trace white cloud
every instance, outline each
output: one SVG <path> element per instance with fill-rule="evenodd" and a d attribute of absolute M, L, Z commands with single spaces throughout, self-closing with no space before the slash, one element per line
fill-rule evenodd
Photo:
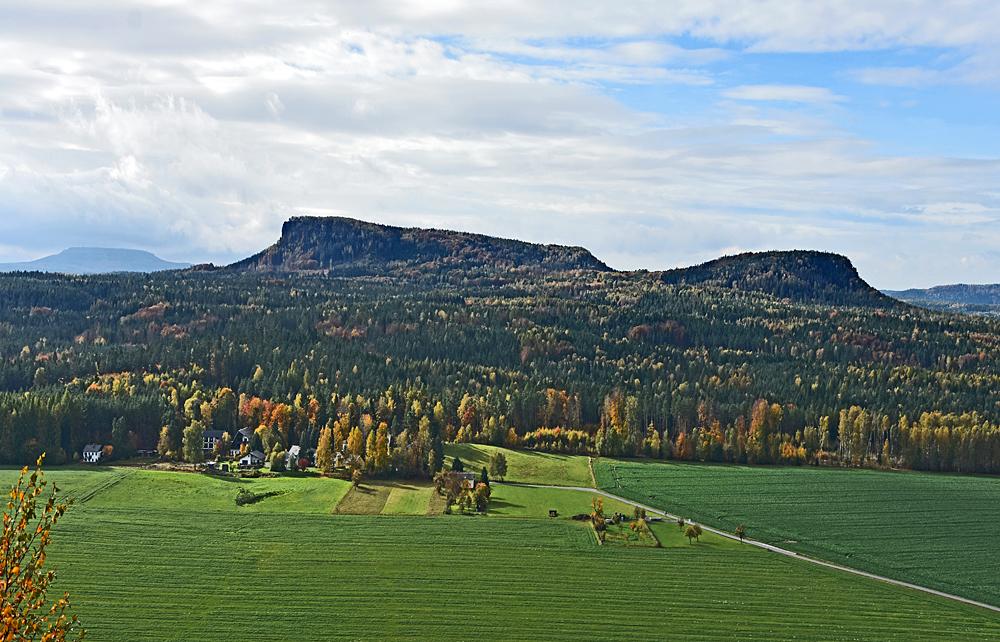
<path fill-rule="evenodd" d="M 667 267 L 704 260 L 732 248 L 816 247 L 850 253 L 876 284 L 897 286 L 945 280 L 983 280 L 984 266 L 997 270 L 1000 235 L 997 161 L 891 156 L 830 124 L 825 106 L 851 104 L 824 86 L 734 83 L 720 67 L 745 51 L 818 51 L 913 47 L 953 47 L 970 83 L 990 79 L 983 61 L 992 55 L 996 8 L 989 3 L 945 7 L 939 3 L 650 2 L 626 3 L 526 2 L 263 2 L 251 2 L 43 3 L 0 9 L 0 218 L 1 258 L 17 258 L 80 244 L 144 246 L 176 260 L 231 260 L 270 244 L 287 215 L 304 212 L 345 214 L 390 223 L 458 228 L 542 241 L 584 244 L 617 267 Z M 727 100 L 689 115 L 644 113 L 616 98 L 621 85 L 655 85 L 658 101 L 687 86 Z M 669 40 L 680 34 L 703 40 L 705 45 L 686 49 Z M 885 239 L 905 229 L 893 243 L 895 257 L 885 256 Z"/>
<path fill-rule="evenodd" d="M 838 95 L 824 87 L 796 85 L 761 84 L 757 85 L 742 85 L 728 89 L 723 92 L 724 96 L 733 99 L 751 101 L 777 101 L 786 102 L 828 104 L 840 102 L 846 99 L 842 96 Z"/>

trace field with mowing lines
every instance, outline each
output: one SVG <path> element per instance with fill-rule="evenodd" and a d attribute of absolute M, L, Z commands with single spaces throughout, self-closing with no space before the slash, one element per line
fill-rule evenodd
<path fill-rule="evenodd" d="M 434 490 L 432 486 L 425 483 L 403 482 L 394 482 L 388 499 L 382 513 L 388 515 L 427 515 L 431 509 L 430 505 Z"/>
<path fill-rule="evenodd" d="M 1000 546 L 1000 478 L 912 472 L 891 472 L 800 467 L 754 467 L 611 460 L 599 459 L 593 464 L 599 485 L 610 492 L 730 531 L 739 523 L 745 523 L 750 537 L 831 561 L 990 603 L 1000 605 L 1000 572 L 996 571 Z"/>
<path fill-rule="evenodd" d="M 508 470 L 505 480 L 512 482 L 591 487 L 593 484 L 588 467 L 588 461 L 586 456 L 552 454 L 529 451 L 517 451 L 491 446 L 472 444 L 445 444 L 446 467 L 450 467 L 453 458 L 458 455 L 465 466 L 465 470 L 478 472 L 484 467 L 488 467 L 489 459 L 493 452 L 501 450 L 507 458 Z"/>
<path fill-rule="evenodd" d="M 812 567 L 753 549 L 721 549 L 698 545 L 665 549 L 598 547 L 587 530 L 545 520 L 312 515 L 268 513 L 108 510 L 84 507 L 61 523 L 52 558 L 60 570 L 60 586 L 73 592 L 76 607 L 95 641 L 168 640 L 323 640 L 440 639 L 577 640 L 581 637 L 656 639 L 995 640 L 1000 634 L 1000 619 L 981 610 Z"/>
<path fill-rule="evenodd" d="M 690 546 L 669 521 L 652 526 L 666 548 L 597 546 L 590 530 L 565 519 L 436 516 L 332 515 L 330 498 L 342 499 L 348 488 L 344 481 L 305 477 L 247 481 L 254 493 L 275 487 L 286 492 L 246 508 L 234 505 L 235 484 L 204 476 L 125 469 L 55 470 L 47 476 L 79 499 L 56 530 L 50 561 L 60 572 L 56 590 L 67 590 L 93 641 L 222 640 L 354 640 L 409 639 L 572 640 L 594 638 L 733 640 L 753 639 L 896 640 L 991 640 L 1000 637 L 1000 619 L 994 613 L 809 565 L 710 536 Z M 510 489 L 528 511 L 558 500 L 589 506 L 590 493 L 497 486 L 495 493 Z M 415 504 L 429 488 L 414 485 L 400 493 L 397 505 Z M 323 505 L 302 510 L 307 491 Z M 10 481 L 15 473 L 0 470 L 0 481 Z M 396 489 L 389 485 L 384 510 Z"/>
<path fill-rule="evenodd" d="M 399 481 L 366 481 L 356 488 L 352 488 L 340 501 L 336 508 L 337 514 L 370 515 L 427 515 L 431 510 L 431 496 L 434 492 L 432 486 L 426 483 Z"/>

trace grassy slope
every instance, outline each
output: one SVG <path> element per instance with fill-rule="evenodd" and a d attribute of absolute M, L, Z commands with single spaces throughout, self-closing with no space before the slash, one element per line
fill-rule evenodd
<path fill-rule="evenodd" d="M 585 637 L 664 639 L 988 640 L 1000 637 L 1000 618 L 974 608 L 799 563 L 750 548 L 707 541 L 691 546 L 669 533 L 675 526 L 662 524 L 666 549 L 597 547 L 590 532 L 561 520 L 329 515 L 330 505 L 305 513 L 291 510 L 296 495 L 287 493 L 244 508 L 220 501 L 213 510 L 187 501 L 166 501 L 162 480 L 133 472 L 109 487 L 108 481 L 123 476 L 118 471 L 71 475 L 54 473 L 69 490 L 103 488 L 75 506 L 58 528 L 50 562 L 59 568 L 58 590 L 71 590 L 76 608 L 90 630 L 89 640 L 348 639 L 510 639 L 573 640 Z M 190 492 L 173 487 L 171 497 L 188 497 L 213 479 L 183 474 Z M 547 505 L 546 490 L 524 498 L 525 506 Z M 341 484 L 331 479 L 291 480 L 297 484 Z M 483 608 L 485 594 L 496 606 Z"/>
<path fill-rule="evenodd" d="M 446 463 L 449 467 L 454 456 L 459 456 L 468 471 L 479 471 L 483 467 L 488 467 L 490 455 L 497 450 L 502 450 L 507 458 L 508 472 L 505 481 L 572 486 L 593 486 L 586 457 L 580 456 L 551 454 L 528 451 L 517 451 L 490 446 L 471 444 L 446 444 Z"/>
<path fill-rule="evenodd" d="M 351 489 L 340 501 L 335 510 L 340 514 L 371 515 L 427 515 L 430 510 L 431 496 L 433 492 L 432 486 L 426 483 L 402 481 L 383 481 L 365 481 L 360 487 Z"/>
<path fill-rule="evenodd" d="M 1000 479 L 928 473 L 804 468 L 751 467 L 596 460 L 594 473 L 603 489 L 731 531 L 739 522 L 747 525 L 749 536 L 825 559 L 1000 605 L 1000 576 L 995 568 L 1000 542 Z"/>
<path fill-rule="evenodd" d="M 568 518 L 577 513 L 591 513 L 591 499 L 599 496 L 587 492 L 571 490 L 523 487 L 504 484 L 493 484 L 490 508 L 490 513 L 497 516 L 547 518 L 549 509 L 556 509 L 561 518 Z M 610 516 L 613 512 L 620 512 L 631 515 L 633 509 L 629 505 L 603 497 L 605 514 Z"/>

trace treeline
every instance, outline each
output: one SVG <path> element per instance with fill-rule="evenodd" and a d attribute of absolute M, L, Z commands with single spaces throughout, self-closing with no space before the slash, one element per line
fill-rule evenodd
<path fill-rule="evenodd" d="M 199 432 L 253 430 L 254 446 L 269 454 L 297 445 L 313 450 L 326 429 L 335 454 L 343 455 L 355 428 L 361 433 L 363 463 L 385 473 L 432 475 L 431 457 L 446 440 L 477 441 L 564 452 L 659 456 L 756 463 L 787 462 L 903 466 L 929 469 L 995 471 L 995 427 L 1000 421 L 1000 325 L 995 321 L 902 308 L 891 310 L 811 305 L 718 288 L 667 285 L 640 275 L 604 274 L 466 278 L 420 274 L 342 278 L 306 276 L 186 273 L 79 277 L 39 275 L 0 276 L 0 462 L 29 463 L 44 449 L 54 461 L 75 459 L 86 442 L 112 445 L 115 458 L 155 448 L 168 457 L 193 456 Z M 751 433 L 761 398 L 782 411 L 768 416 L 763 433 Z M 381 424 L 388 447 L 377 446 Z"/>
<path fill-rule="evenodd" d="M 615 395 L 607 399 L 601 425 L 595 433 L 569 428 L 539 428 L 521 435 L 511 428 L 500 441 L 495 432 L 467 433 L 459 437 L 459 441 L 473 441 L 559 453 L 747 464 L 820 465 L 907 469 L 972 473 L 1000 473 L 1000 426 L 971 413 L 961 415 L 926 412 L 913 421 L 904 415 L 897 420 L 853 406 L 819 422 L 819 426 L 806 426 L 793 432 L 783 429 L 786 409 L 779 404 L 758 400 L 747 417 L 725 426 L 717 419 L 707 416 L 703 425 L 673 433 L 662 431 L 650 423 L 644 430 L 637 419 L 635 398 Z"/>

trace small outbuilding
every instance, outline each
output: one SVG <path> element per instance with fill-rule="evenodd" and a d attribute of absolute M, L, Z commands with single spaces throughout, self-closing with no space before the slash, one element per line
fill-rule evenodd
<path fill-rule="evenodd" d="M 476 473 L 463 471 L 460 472 L 456 471 L 452 473 L 458 476 L 461 480 L 464 487 L 470 489 L 474 489 L 480 478 Z"/>
<path fill-rule="evenodd" d="M 555 509 L 549 509 L 548 514 L 550 518 L 554 518 L 558 517 L 558 511 Z"/>
<path fill-rule="evenodd" d="M 263 452 L 257 450 L 253 450 L 246 455 L 239 459 L 239 467 L 246 469 L 258 469 L 264 467 L 265 457 Z"/>
<path fill-rule="evenodd" d="M 293 445 L 288 448 L 286 455 L 286 470 L 293 470 L 297 468 L 300 457 L 301 449 L 300 445 Z"/>
<path fill-rule="evenodd" d="M 86 444 L 82 452 L 82 462 L 95 464 L 100 462 L 103 456 L 104 448 L 102 444 Z"/>

